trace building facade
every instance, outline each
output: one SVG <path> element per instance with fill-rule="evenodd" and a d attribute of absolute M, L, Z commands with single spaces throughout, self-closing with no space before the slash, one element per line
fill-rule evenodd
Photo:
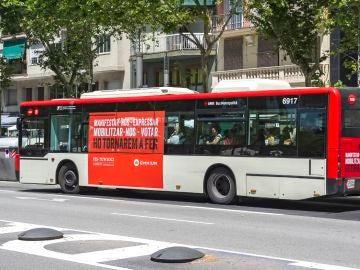
<path fill-rule="evenodd" d="M 232 17 L 217 45 L 213 48 L 211 64 L 211 75 L 208 83 L 209 89 L 213 87 L 221 80 L 235 79 L 262 78 L 288 81 L 292 86 L 305 86 L 305 79 L 299 67 L 293 64 L 285 52 L 277 47 L 274 42 L 259 36 L 251 23 L 245 18 L 241 5 L 237 9 L 238 13 Z M 158 34 L 153 41 L 140 47 L 143 58 L 143 81 L 145 86 L 161 86 L 165 84 L 185 87 L 202 92 L 201 63 L 200 52 L 194 44 L 180 34 Z M 218 4 L 214 9 L 215 13 L 212 20 L 212 33 L 217 34 L 220 29 L 225 18 L 231 8 L 229 0 L 225 0 L 222 4 Z M 330 35 L 326 35 L 319 37 L 321 49 L 320 55 L 327 53 L 330 49 Z M 326 84 L 330 84 L 330 57 L 321 65 L 325 76 L 321 78 Z M 199 22 L 193 26 L 192 31 L 202 40 L 202 26 Z M 136 51 L 132 50 L 131 55 L 133 63 L 135 63 Z M 132 80 L 132 87 L 136 87 L 135 80 Z M 135 64 L 133 65 L 133 77 L 135 72 Z"/>
<path fill-rule="evenodd" d="M 4 90 L 2 94 L 2 106 L 1 111 L 4 119 L 10 116 L 18 114 L 20 103 L 24 101 L 37 100 L 43 100 L 64 97 L 62 92 L 52 86 L 54 85 L 54 73 L 50 70 L 45 70 L 41 68 L 39 64 L 41 60 L 40 56 L 43 48 L 41 44 L 28 46 L 25 35 L 17 35 L 15 36 L 2 36 L 0 42 L 0 55 L 6 58 L 9 63 L 13 68 L 12 82 L 11 86 Z M 130 69 L 131 67 L 129 59 L 130 51 L 130 42 L 126 38 L 118 39 L 109 36 L 102 46 L 98 49 L 98 56 L 94 62 L 94 89 L 118 89 L 130 87 Z"/>
<path fill-rule="evenodd" d="M 142 69 L 143 86 L 181 86 L 202 92 L 201 61 L 200 50 L 191 42 L 183 36 L 177 33 L 169 34 L 157 33 L 150 38 L 137 44 L 131 44 L 127 38 L 118 39 L 110 37 L 99 50 L 98 55 L 94 63 L 94 89 L 118 89 L 136 87 L 136 59 L 140 51 L 142 58 Z M 238 14 L 233 16 L 217 45 L 213 49 L 211 53 L 211 75 L 208 82 L 208 88 L 214 87 L 221 80 L 235 79 L 256 78 L 278 79 L 288 81 L 294 86 L 304 86 L 305 79 L 299 67 L 293 64 L 283 51 L 276 47 L 274 42 L 265 39 L 258 35 L 254 27 L 243 15 L 242 8 L 238 6 Z M 12 85 L 2 93 L 2 114 L 9 116 L 19 112 L 19 105 L 22 101 L 51 99 L 63 97 L 63 93 L 52 86 L 54 85 L 53 72 L 41 69 L 39 65 L 42 46 L 36 45 L 26 46 L 26 36 L 22 35 L 16 36 L 2 36 L 0 43 L 0 54 L 7 58 L 14 67 L 14 73 L 12 77 Z M 215 13 L 212 22 L 212 31 L 215 35 L 219 31 L 222 21 L 231 8 L 229 0 L 225 0 L 223 4 L 214 7 Z M 321 51 L 325 52 L 330 50 L 330 36 L 320 37 Z M 330 58 L 322 64 L 324 71 L 324 82 L 330 82 Z M 193 25 L 191 29 L 199 39 L 203 39 L 202 27 L 201 22 Z M 135 51 L 134 47 L 140 48 Z"/>

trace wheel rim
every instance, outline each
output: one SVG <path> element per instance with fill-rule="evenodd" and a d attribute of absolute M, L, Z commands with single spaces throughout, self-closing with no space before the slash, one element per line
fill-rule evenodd
<path fill-rule="evenodd" d="M 64 174 L 65 184 L 68 187 L 74 187 L 77 183 L 77 177 L 74 171 L 68 170 L 70 171 L 68 171 Z"/>
<path fill-rule="evenodd" d="M 231 182 L 228 176 L 222 175 L 220 175 L 214 180 L 213 185 L 214 188 L 217 193 L 222 196 L 225 197 L 230 193 L 231 187 Z"/>

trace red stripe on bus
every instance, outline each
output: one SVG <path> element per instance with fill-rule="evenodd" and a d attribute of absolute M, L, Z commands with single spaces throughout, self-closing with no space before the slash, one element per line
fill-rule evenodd
<path fill-rule="evenodd" d="M 255 91 L 228 92 L 218 93 L 210 93 L 190 94 L 168 95 L 147 96 L 135 97 L 119 97 L 105 98 L 69 99 L 48 100 L 42 101 L 32 101 L 22 102 L 20 106 L 22 107 L 45 106 L 68 105 L 76 105 L 98 103 L 101 101 L 101 103 L 128 102 L 155 101 L 178 100 L 210 99 L 214 98 L 223 98 L 246 97 L 269 96 L 299 95 L 306 94 L 315 94 L 328 93 L 337 89 L 335 88 L 290 88 L 290 89 Z"/>

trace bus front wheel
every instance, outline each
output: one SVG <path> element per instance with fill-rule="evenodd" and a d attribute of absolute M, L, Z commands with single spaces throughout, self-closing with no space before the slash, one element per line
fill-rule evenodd
<path fill-rule="evenodd" d="M 79 186 L 78 175 L 76 169 L 74 165 L 70 163 L 65 163 L 67 164 L 62 165 L 59 171 L 58 175 L 58 179 L 61 189 L 64 193 L 73 194 L 74 194 L 78 193 L 80 189 Z"/>
<path fill-rule="evenodd" d="M 231 173 L 227 169 L 223 168 L 218 168 L 213 170 L 207 180 L 206 186 L 207 188 L 207 193 L 210 199 L 213 203 L 222 204 L 230 204 L 234 202 L 236 197 L 236 188 L 234 179 Z"/>

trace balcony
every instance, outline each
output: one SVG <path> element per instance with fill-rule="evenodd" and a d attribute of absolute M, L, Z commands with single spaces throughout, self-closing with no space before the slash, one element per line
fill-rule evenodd
<path fill-rule="evenodd" d="M 182 0 L 181 3 L 182 6 L 187 7 L 196 7 L 197 5 L 194 0 Z M 200 6 L 215 6 L 216 2 L 215 0 L 201 0 L 200 2 L 199 0 Z"/>
<path fill-rule="evenodd" d="M 244 69 L 232 70 L 214 72 L 211 74 L 212 78 L 212 87 L 222 80 L 243 79 L 253 79 L 257 78 L 264 79 L 283 80 L 288 82 L 294 86 L 304 86 L 305 82 L 305 78 L 299 66 L 295 65 L 286 65 L 282 66 L 265 67 Z M 325 81 L 328 76 L 329 72 L 329 65 L 325 64 L 321 66 L 325 75 L 323 79 Z"/>
<path fill-rule="evenodd" d="M 17 61 L 13 62 L 10 62 L 9 65 L 12 71 L 12 76 L 26 75 L 27 73 L 27 67 L 26 62 L 22 61 L 21 62 Z"/>
<path fill-rule="evenodd" d="M 168 35 L 159 36 L 152 40 L 146 41 L 141 43 L 140 52 L 143 54 L 156 54 L 160 53 L 182 51 L 180 52 L 198 50 L 197 46 L 192 42 L 186 38 L 182 35 L 178 34 L 172 34 Z M 200 40 L 202 40 L 202 44 L 205 46 L 206 44 L 204 40 L 204 33 L 195 33 L 195 36 Z M 132 48 L 131 53 L 132 56 L 136 55 L 134 48 Z M 190 36 L 190 33 L 183 33 L 187 36 Z"/>
<path fill-rule="evenodd" d="M 244 18 L 243 14 L 239 13 L 241 14 L 233 15 L 232 17 L 228 23 L 225 28 L 225 30 L 232 30 L 245 28 L 249 28 L 253 27 L 253 24 L 249 21 Z M 213 32 L 217 32 L 221 30 L 223 26 L 229 15 L 230 14 L 220 14 L 222 15 L 217 15 L 212 17 L 212 30 Z"/>

